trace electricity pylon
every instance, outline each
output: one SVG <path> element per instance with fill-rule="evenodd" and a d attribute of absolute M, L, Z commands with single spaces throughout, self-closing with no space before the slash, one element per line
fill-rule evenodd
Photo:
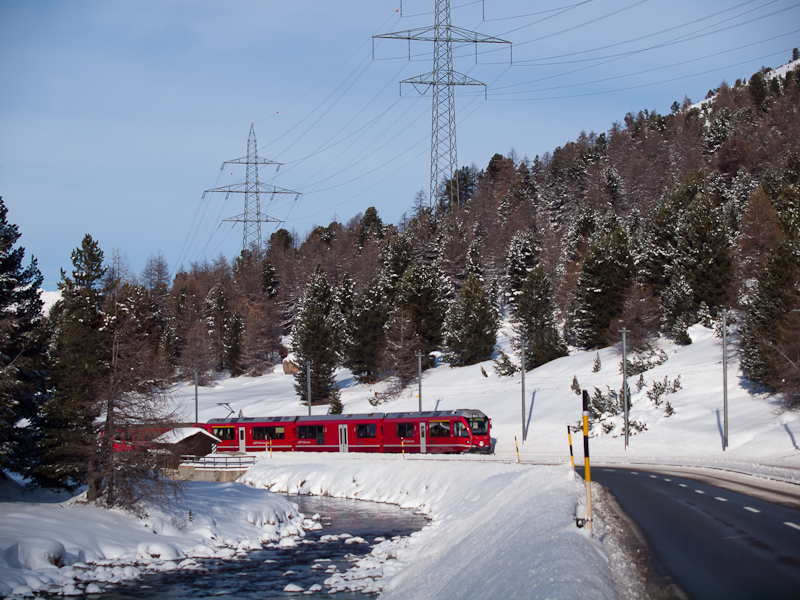
<path fill-rule="evenodd" d="M 270 194 L 270 199 L 276 194 L 295 194 L 298 198 L 301 193 L 259 182 L 258 165 L 275 165 L 280 169 L 281 163 L 261 158 L 257 154 L 257 142 L 253 124 L 251 124 L 248 140 L 247 156 L 223 162 L 222 169 L 228 164 L 246 164 L 246 177 L 243 183 L 206 190 L 203 195 L 209 192 L 226 192 L 226 200 L 230 193 L 245 193 L 244 213 L 224 220 L 226 222 L 243 222 L 243 250 L 247 250 L 255 244 L 259 249 L 262 245 L 261 224 L 267 222 L 281 222 L 261 213 L 260 194 Z"/>
<path fill-rule="evenodd" d="M 402 39 L 410 41 L 431 41 L 434 45 L 433 71 L 403 81 L 399 84 L 410 83 L 419 91 L 418 85 L 433 88 L 431 142 L 430 203 L 436 207 L 437 189 L 440 181 L 450 180 L 449 201 L 457 203 L 458 195 L 456 124 L 454 86 L 472 85 L 485 86 L 485 84 L 453 70 L 453 43 L 476 43 L 483 43 L 512 44 L 507 41 L 450 25 L 450 0 L 435 0 L 435 26 L 377 35 L 372 38 L 393 39 Z"/>

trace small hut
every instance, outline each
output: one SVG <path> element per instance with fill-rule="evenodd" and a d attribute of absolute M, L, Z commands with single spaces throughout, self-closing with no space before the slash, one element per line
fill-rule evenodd
<path fill-rule="evenodd" d="M 178 427 L 164 433 L 152 442 L 157 449 L 156 451 L 162 453 L 167 457 L 165 467 L 172 469 L 177 469 L 180 463 L 181 456 L 205 456 L 213 452 L 216 446 L 221 440 L 200 427 Z"/>

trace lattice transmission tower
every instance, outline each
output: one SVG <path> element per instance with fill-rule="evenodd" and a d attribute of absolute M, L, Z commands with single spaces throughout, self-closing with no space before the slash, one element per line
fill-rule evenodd
<path fill-rule="evenodd" d="M 260 158 L 257 152 L 257 140 L 252 122 L 248 138 L 247 156 L 224 162 L 221 169 L 230 164 L 246 164 L 246 174 L 245 181 L 232 185 L 206 190 L 203 195 L 210 192 L 226 192 L 226 198 L 232 193 L 241 193 L 245 194 L 244 203 L 244 212 L 239 215 L 225 219 L 224 222 L 243 222 L 243 251 L 255 246 L 261 248 L 262 244 L 261 229 L 261 223 L 281 221 L 261 213 L 261 194 L 270 194 L 270 201 L 277 194 L 295 194 L 296 198 L 300 196 L 298 192 L 263 183 L 259 179 L 259 165 L 276 165 L 276 171 L 283 164 L 271 160 Z"/>
<path fill-rule="evenodd" d="M 411 40 L 434 42 L 433 71 L 399 82 L 411 84 L 419 91 L 424 86 L 422 93 L 429 88 L 433 89 L 432 110 L 430 188 L 429 202 L 437 207 L 438 184 L 448 179 L 451 183 L 448 191 L 450 203 L 457 202 L 458 196 L 456 121 L 454 86 L 476 85 L 485 87 L 484 83 L 453 70 L 453 43 L 475 43 L 477 61 L 477 43 L 512 44 L 510 42 L 451 25 L 449 0 L 435 0 L 435 22 L 434 26 L 372 36 L 381 39 L 401 39 L 409 41 L 409 59 Z"/>

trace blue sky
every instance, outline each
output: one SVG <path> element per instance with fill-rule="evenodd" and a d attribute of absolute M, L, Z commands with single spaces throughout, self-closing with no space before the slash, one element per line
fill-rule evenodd
<path fill-rule="evenodd" d="M 347 220 L 373 205 L 385 221 L 397 223 L 419 189 L 429 189 L 430 97 L 397 82 L 431 70 L 431 44 L 412 43 L 395 40 L 375 41 L 374 59 L 371 36 L 433 24 L 433 0 L 402 0 L 382 0 L 220 1 L 202 0 L 0 0 L 0 194 L 23 235 L 20 242 L 38 261 L 48 290 L 56 289 L 60 268 L 71 269 L 70 253 L 89 232 L 110 257 L 115 249 L 126 257 L 137 273 L 151 254 L 162 251 L 172 270 L 223 254 L 232 260 L 242 248 L 241 226 L 219 221 L 243 212 L 242 195 L 203 195 L 203 190 L 243 180 L 242 167 L 220 171 L 221 162 L 245 155 L 250 123 L 255 124 L 260 156 L 284 163 L 279 172 L 262 167 L 261 180 L 303 194 L 262 201 L 262 210 L 302 237 L 315 225 Z M 458 164 L 484 168 L 494 153 L 534 157 L 576 138 L 582 130 L 603 132 L 628 112 L 648 109 L 666 113 L 674 100 L 700 100 L 723 80 L 747 78 L 762 66 L 776 67 L 790 60 L 792 47 L 800 46 L 800 3 L 787 0 L 686 1 L 624 0 L 485 0 L 451 0 L 453 24 L 513 42 L 513 65 L 507 47 L 480 46 L 455 48 L 455 68 L 488 85 L 486 98 L 482 88 L 457 88 Z M 262 235 L 267 238 L 277 225 L 265 223 Z"/>

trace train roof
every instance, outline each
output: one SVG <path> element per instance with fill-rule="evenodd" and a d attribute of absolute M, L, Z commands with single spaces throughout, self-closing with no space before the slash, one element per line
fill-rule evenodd
<path fill-rule="evenodd" d="M 245 417 L 223 418 L 212 418 L 207 421 L 208 424 L 233 424 L 244 423 L 267 422 L 293 422 L 298 418 L 295 416 L 267 416 L 263 417 Z"/>
<path fill-rule="evenodd" d="M 481 410 L 465 409 L 457 409 L 455 410 L 429 411 L 415 412 L 404 412 L 390 413 L 386 414 L 386 418 L 392 419 L 405 418 L 445 417 L 452 416 L 462 416 L 468 418 L 486 418 L 486 416 Z"/>
<path fill-rule="evenodd" d="M 297 422 L 306 421 L 325 421 L 334 420 L 338 421 L 353 420 L 379 420 L 385 417 L 385 413 L 369 413 L 367 414 L 338 414 L 302 416 L 297 418 Z"/>

